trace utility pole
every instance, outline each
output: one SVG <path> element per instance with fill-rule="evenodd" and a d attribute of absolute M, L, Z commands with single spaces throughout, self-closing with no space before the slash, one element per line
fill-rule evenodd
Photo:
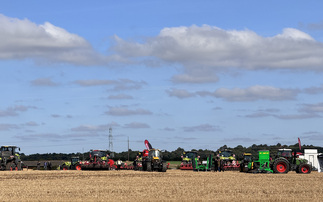
<path fill-rule="evenodd" d="M 109 131 L 109 150 L 111 153 L 112 158 L 114 156 L 113 151 L 113 140 L 112 133 L 112 129 L 110 126 Z"/>
<path fill-rule="evenodd" d="M 129 151 L 130 153 L 129 144 L 129 135 L 128 138 L 128 162 L 129 160 Z"/>

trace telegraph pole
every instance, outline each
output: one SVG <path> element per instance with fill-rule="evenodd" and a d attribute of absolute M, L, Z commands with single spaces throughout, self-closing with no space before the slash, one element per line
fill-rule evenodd
<path fill-rule="evenodd" d="M 128 162 L 129 160 L 129 151 L 130 153 L 129 144 L 129 135 L 128 138 Z"/>
<path fill-rule="evenodd" d="M 112 129 L 110 126 L 109 131 L 109 150 L 111 153 L 113 158 L 114 155 L 113 154 L 113 140 L 112 133 Z"/>

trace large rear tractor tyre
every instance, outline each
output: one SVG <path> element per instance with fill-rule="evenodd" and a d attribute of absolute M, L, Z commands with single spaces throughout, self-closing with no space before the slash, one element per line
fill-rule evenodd
<path fill-rule="evenodd" d="M 147 163 L 147 171 L 150 172 L 152 171 L 151 163 Z"/>
<path fill-rule="evenodd" d="M 280 173 L 278 174 L 288 173 L 290 168 L 289 162 L 285 159 L 283 158 L 279 158 L 275 160 L 273 164 L 273 169 L 274 173 Z"/>
<path fill-rule="evenodd" d="M 312 169 L 310 165 L 308 164 L 300 164 L 298 167 L 298 173 L 301 174 L 307 174 L 311 173 Z"/>

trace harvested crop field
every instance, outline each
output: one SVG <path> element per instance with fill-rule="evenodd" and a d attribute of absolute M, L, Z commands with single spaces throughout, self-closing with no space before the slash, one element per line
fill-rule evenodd
<path fill-rule="evenodd" d="M 0 172 L 0 184 L 1 188 L 0 197 L 1 201 L 122 201 L 151 201 L 160 200 L 167 201 L 171 200 L 178 201 L 213 201 L 217 200 L 222 201 L 252 201 L 256 200 L 263 201 L 321 201 L 323 190 L 323 173 L 314 172 L 307 175 L 297 174 L 293 172 L 281 175 L 277 174 L 250 174 L 235 172 L 199 172 L 175 170 L 169 170 L 165 173 L 151 172 L 142 172 L 129 170 L 121 171 L 37 171 L 29 170 L 27 171 L 6 171 Z"/>

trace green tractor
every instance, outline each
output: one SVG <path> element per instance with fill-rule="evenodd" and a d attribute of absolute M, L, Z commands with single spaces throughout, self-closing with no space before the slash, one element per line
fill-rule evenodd
<path fill-rule="evenodd" d="M 73 157 L 71 157 L 71 160 L 63 163 L 60 167 L 60 169 L 65 170 L 81 170 L 81 166 L 79 157 L 77 156 Z"/>
<path fill-rule="evenodd" d="M 272 168 L 275 173 L 287 173 L 290 171 L 296 171 L 296 173 L 304 174 L 308 174 L 312 172 L 312 167 L 308 162 L 306 159 L 303 159 L 297 158 L 297 155 L 295 151 L 293 153 L 292 149 L 279 149 L 277 155 L 275 159 L 272 163 Z"/>
<path fill-rule="evenodd" d="M 250 153 L 244 153 L 243 156 L 243 158 L 240 163 L 240 172 L 246 172 L 249 170 L 248 166 L 250 161 L 251 163 L 252 161 L 252 154 Z"/>
<path fill-rule="evenodd" d="M 201 157 L 196 155 L 198 154 L 194 154 L 193 158 L 192 159 L 192 163 L 193 171 L 211 171 L 212 166 L 212 162 L 213 156 L 211 155 L 208 156 L 206 160 L 203 160 L 199 158 Z"/>
<path fill-rule="evenodd" d="M 20 148 L 16 146 L 1 146 L 0 150 L 1 154 L 0 156 L 1 170 L 22 170 L 22 168 L 20 156 L 17 150 L 21 151 L 20 150 Z"/>

